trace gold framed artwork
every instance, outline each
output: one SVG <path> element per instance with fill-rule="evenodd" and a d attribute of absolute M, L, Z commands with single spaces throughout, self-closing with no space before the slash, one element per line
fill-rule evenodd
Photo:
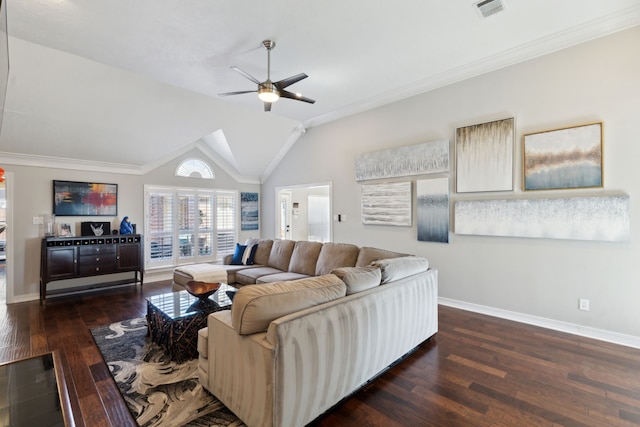
<path fill-rule="evenodd" d="M 527 134 L 523 135 L 523 190 L 528 191 L 558 189 L 585 188 L 592 188 L 603 187 L 603 122 L 598 122 L 581 125 Z"/>

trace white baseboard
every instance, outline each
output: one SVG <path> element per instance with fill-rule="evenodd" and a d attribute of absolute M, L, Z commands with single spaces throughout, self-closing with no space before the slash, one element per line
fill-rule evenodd
<path fill-rule="evenodd" d="M 514 321 L 572 334 L 630 347 L 640 349 L 640 337 L 594 328 L 584 326 L 526 314 L 501 309 L 447 298 L 439 297 L 439 304 L 446 306 Z"/>

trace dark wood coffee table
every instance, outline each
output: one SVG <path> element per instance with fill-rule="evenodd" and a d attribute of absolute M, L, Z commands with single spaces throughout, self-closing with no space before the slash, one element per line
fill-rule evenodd
<path fill-rule="evenodd" d="M 185 290 L 157 295 L 147 298 L 147 317 L 148 333 L 152 341 L 160 345 L 167 353 L 171 359 L 179 363 L 198 357 L 197 347 L 198 331 L 207 326 L 207 318 L 209 314 L 218 311 L 231 309 L 232 300 L 227 295 L 226 291 L 236 291 L 237 289 L 232 286 L 224 284 L 212 295 L 206 299 L 199 299 L 191 295 Z"/>

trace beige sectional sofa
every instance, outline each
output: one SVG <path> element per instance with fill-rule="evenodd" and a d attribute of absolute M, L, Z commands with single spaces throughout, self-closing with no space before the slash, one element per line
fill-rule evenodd
<path fill-rule="evenodd" d="M 429 268 L 426 258 L 404 255 L 374 248 L 359 248 L 348 244 L 276 241 L 261 256 L 259 266 L 227 270 L 239 284 L 259 283 L 255 286 L 242 286 L 236 294 L 232 309 L 211 314 L 208 319 L 208 327 L 200 331 L 198 345 L 200 383 L 249 426 L 304 426 L 356 391 L 394 362 L 436 333 L 438 326 L 437 300 L 438 288 L 437 270 Z"/>

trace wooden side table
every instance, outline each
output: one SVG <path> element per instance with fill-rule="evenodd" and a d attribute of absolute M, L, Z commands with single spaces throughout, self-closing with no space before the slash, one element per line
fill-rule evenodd
<path fill-rule="evenodd" d="M 157 295 L 147 298 L 147 317 L 148 333 L 152 341 L 160 345 L 167 353 L 171 359 L 179 363 L 198 357 L 197 346 L 198 331 L 207 326 L 207 318 L 209 314 L 218 311 L 231 309 L 232 302 L 227 295 L 226 291 L 237 291 L 234 287 L 227 285 L 222 285 L 217 292 L 205 300 L 201 300 L 191 295 L 185 290 Z"/>

